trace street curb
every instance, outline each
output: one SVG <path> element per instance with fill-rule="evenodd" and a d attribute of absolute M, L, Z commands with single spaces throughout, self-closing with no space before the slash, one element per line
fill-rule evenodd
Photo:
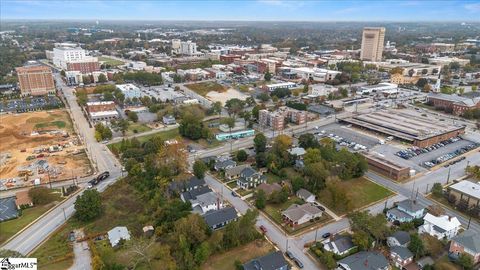
<path fill-rule="evenodd" d="M 37 218 L 28 224 L 19 231 L 12 236 L 3 243 L 2 246 L 4 246 L 6 245 L 16 237 L 22 233 L 29 228 L 39 220 L 51 212 L 56 209 L 67 200 L 69 199 L 78 193 L 83 190 L 83 188 L 79 188 L 78 190 L 71 194 L 63 200 L 58 204 L 54 206 L 41 215 Z M 29 254 L 32 253 L 31 251 Z"/>

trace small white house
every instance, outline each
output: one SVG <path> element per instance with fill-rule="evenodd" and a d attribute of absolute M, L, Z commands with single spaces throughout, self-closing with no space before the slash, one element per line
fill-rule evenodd
<path fill-rule="evenodd" d="M 461 224 L 456 217 L 452 217 L 445 215 L 437 217 L 428 213 L 424 218 L 424 225 L 420 226 L 418 230 L 419 233 L 426 233 L 430 235 L 435 237 L 440 240 L 444 238 L 449 240 L 458 234 Z"/>
<path fill-rule="evenodd" d="M 302 188 L 298 190 L 296 194 L 297 196 L 298 197 L 302 199 L 306 202 L 311 203 L 315 202 L 316 196 L 307 190 Z"/>
<path fill-rule="evenodd" d="M 126 241 L 130 240 L 130 236 L 129 232 L 127 228 L 123 226 L 118 226 L 116 227 L 115 227 L 109 231 L 108 232 L 108 237 L 112 247 L 113 247 L 117 246 L 122 239 Z"/>

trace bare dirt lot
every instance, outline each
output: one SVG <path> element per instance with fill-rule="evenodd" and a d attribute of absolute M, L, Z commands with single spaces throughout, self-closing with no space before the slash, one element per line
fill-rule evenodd
<path fill-rule="evenodd" d="M 21 176 L 23 174 L 29 175 L 28 179 L 40 178 L 42 182 L 48 181 L 48 173 L 52 181 L 72 178 L 72 176 L 82 176 L 87 175 L 90 168 L 89 162 L 84 152 L 83 147 L 73 132 L 72 125 L 68 113 L 64 110 L 54 110 L 50 111 L 41 111 L 28 113 L 0 115 L 0 179 L 8 179 Z"/>

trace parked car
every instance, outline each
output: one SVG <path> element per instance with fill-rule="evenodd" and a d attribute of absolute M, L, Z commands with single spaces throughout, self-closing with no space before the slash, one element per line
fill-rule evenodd
<path fill-rule="evenodd" d="M 302 269 L 304 266 L 302 262 L 297 258 L 294 258 L 293 260 L 300 269 Z"/>
<path fill-rule="evenodd" d="M 289 251 L 286 251 L 285 254 L 289 259 L 293 260 L 295 258 L 293 254 Z"/>
<path fill-rule="evenodd" d="M 331 233 L 327 232 L 328 233 L 324 233 L 322 236 L 322 238 L 324 238 L 325 239 L 330 237 L 331 235 Z"/>
<path fill-rule="evenodd" d="M 267 231 L 266 227 L 263 225 L 262 225 L 259 227 L 263 234 L 264 232 L 264 235 Z"/>

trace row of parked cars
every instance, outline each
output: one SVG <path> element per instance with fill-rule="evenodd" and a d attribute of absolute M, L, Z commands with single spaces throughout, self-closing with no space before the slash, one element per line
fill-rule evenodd
<path fill-rule="evenodd" d="M 446 145 L 447 145 L 458 141 L 462 139 L 459 137 L 454 137 L 449 139 L 433 145 L 423 148 L 417 147 L 413 147 L 398 151 L 398 152 L 394 154 L 404 159 L 408 160 L 414 157 L 422 154 L 427 153 L 445 146 Z"/>
<path fill-rule="evenodd" d="M 350 141 L 340 136 L 336 135 L 332 133 L 328 134 L 323 130 L 322 130 L 314 134 L 324 137 L 327 137 L 335 141 L 339 146 L 348 147 L 356 151 L 367 150 L 367 147 L 361 144 L 357 143 L 353 141 Z"/>
<path fill-rule="evenodd" d="M 429 168 L 455 158 L 458 156 L 463 154 L 467 152 L 480 146 L 480 144 L 474 143 L 468 145 L 456 150 L 456 151 L 442 155 L 439 157 L 430 161 L 427 161 L 419 165 Z M 444 165 L 447 167 L 456 163 L 466 158 L 464 157 L 461 158 L 456 160 L 449 163 L 450 164 Z"/>

